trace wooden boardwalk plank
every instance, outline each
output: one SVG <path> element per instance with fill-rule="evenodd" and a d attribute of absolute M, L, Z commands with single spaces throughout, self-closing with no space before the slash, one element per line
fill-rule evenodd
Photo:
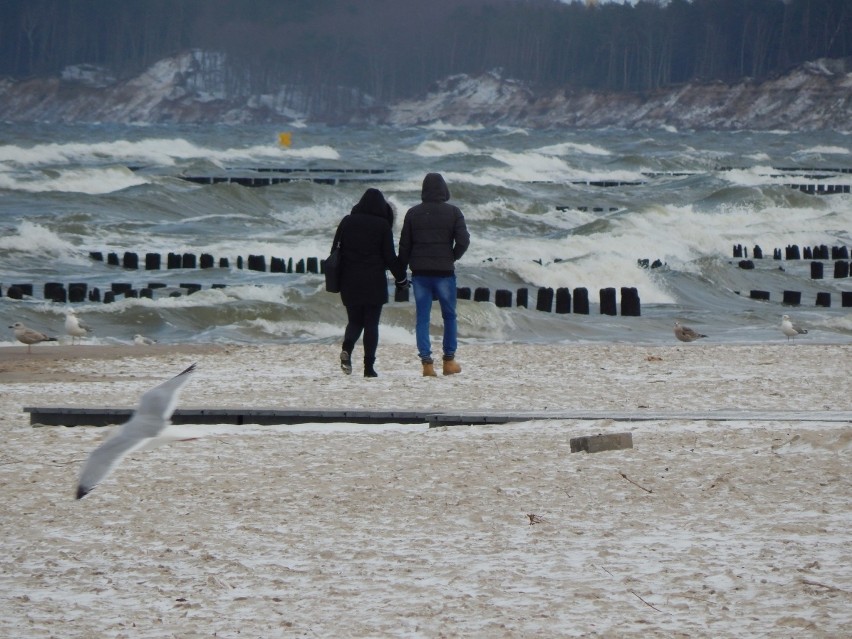
<path fill-rule="evenodd" d="M 667 421 L 671 420 L 694 421 L 784 421 L 803 422 L 807 421 L 852 422 L 852 411 L 783 411 L 749 410 L 672 411 L 645 410 L 629 411 L 608 411 L 561 410 L 557 411 L 529 411 L 525 412 L 507 411 L 468 411 L 435 413 L 430 419 L 431 426 L 466 424 L 496 424 L 522 421 L 545 420 L 572 420 L 650 421 Z"/>
<path fill-rule="evenodd" d="M 175 424 L 252 424 L 261 425 L 346 422 L 351 423 L 423 423 L 426 419 L 426 413 L 411 411 L 374 411 L 358 409 L 348 410 L 306 409 L 218 409 L 175 409 L 171 421 Z M 25 407 L 24 412 L 30 412 L 30 423 L 34 425 L 52 425 L 75 426 L 82 425 L 103 426 L 123 423 L 129 419 L 135 409 L 129 408 L 96 408 Z"/>
<path fill-rule="evenodd" d="M 607 420 L 621 422 L 646 421 L 778 421 L 803 422 L 852 422 L 852 411 L 776 411 L 756 410 L 666 411 L 651 410 L 619 411 L 562 410 L 544 411 L 442 411 L 293 408 L 289 409 L 197 408 L 176 409 L 171 420 L 176 424 L 224 424 L 289 425 L 305 423 L 339 423 L 383 424 L 388 423 L 427 424 L 431 427 L 466 425 L 504 424 L 508 423 L 541 420 L 561 420 L 584 421 Z M 123 423 L 128 420 L 134 409 L 126 408 L 27 407 L 23 411 L 29 413 L 31 425 L 58 426 L 103 426 Z"/>

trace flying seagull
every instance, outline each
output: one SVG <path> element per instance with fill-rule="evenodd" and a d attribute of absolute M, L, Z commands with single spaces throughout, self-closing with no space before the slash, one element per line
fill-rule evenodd
<path fill-rule="evenodd" d="M 74 309 L 70 309 L 66 312 L 65 323 L 65 329 L 67 334 L 70 336 L 73 344 L 76 337 L 81 339 L 91 333 L 92 329 L 86 324 L 78 318 Z"/>
<path fill-rule="evenodd" d="M 782 320 L 780 328 L 783 334 L 787 336 L 788 342 L 792 336 L 793 337 L 800 334 L 807 334 L 808 331 L 800 327 L 791 320 L 788 314 L 782 315 Z"/>
<path fill-rule="evenodd" d="M 674 327 L 674 334 L 677 339 L 683 342 L 691 342 L 708 336 L 701 334 L 686 326 L 681 325 L 680 322 L 676 321 Z"/>
<path fill-rule="evenodd" d="M 22 343 L 27 345 L 27 352 L 30 353 L 32 345 L 38 343 L 46 341 L 57 341 L 55 337 L 50 337 L 38 331 L 29 328 L 20 322 L 16 322 L 8 328 L 13 328 L 16 339 Z"/>
<path fill-rule="evenodd" d="M 137 450 L 147 450 L 172 440 L 162 435 L 169 423 L 178 401 L 179 391 L 187 382 L 196 365 L 192 364 L 178 375 L 146 392 L 141 397 L 138 407 L 128 422 L 118 427 L 110 437 L 91 452 L 81 471 L 77 488 L 76 498 L 81 499 L 94 489 L 101 481 L 105 479 L 126 455 Z"/>

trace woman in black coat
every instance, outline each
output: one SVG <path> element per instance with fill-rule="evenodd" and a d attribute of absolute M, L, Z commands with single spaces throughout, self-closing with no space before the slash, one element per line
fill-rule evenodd
<path fill-rule="evenodd" d="M 340 360 L 342 369 L 347 375 L 352 372 L 351 357 L 355 344 L 363 332 L 364 362 L 364 377 L 377 377 L 374 367 L 379 338 L 379 323 L 383 305 L 389 301 L 386 270 L 391 270 L 399 287 L 406 284 L 406 273 L 399 262 L 394 248 L 392 230 L 394 212 L 378 189 L 369 188 L 338 226 L 333 245 L 340 243 L 341 255 L 341 272 L 340 295 L 347 312 L 347 321 Z"/>

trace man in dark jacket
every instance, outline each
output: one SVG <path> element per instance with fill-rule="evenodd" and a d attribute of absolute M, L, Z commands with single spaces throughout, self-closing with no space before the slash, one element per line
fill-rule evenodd
<path fill-rule="evenodd" d="M 444 178 L 438 173 L 428 173 L 422 183 L 421 203 L 409 209 L 405 216 L 399 242 L 399 259 L 402 265 L 411 269 L 416 308 L 416 341 L 424 376 L 436 376 L 431 352 L 430 319 L 433 298 L 440 303 L 443 322 L 443 375 L 461 373 L 461 367 L 455 359 L 457 343 L 456 296 L 456 281 L 454 264 L 468 249 L 470 238 L 463 215 L 459 208 L 449 203 L 450 193 Z"/>
<path fill-rule="evenodd" d="M 341 355 L 341 368 L 347 374 L 352 374 L 351 354 L 363 331 L 364 363 L 364 377 L 377 377 L 374 366 L 379 338 L 379 325 L 382 308 L 389 298 L 386 270 L 390 269 L 401 286 L 406 282 L 406 269 L 399 263 L 393 247 L 393 211 L 381 192 L 370 187 L 339 225 L 332 245 L 340 244 L 342 257 L 340 290 L 341 300 L 347 311 L 347 325 L 345 330 Z"/>

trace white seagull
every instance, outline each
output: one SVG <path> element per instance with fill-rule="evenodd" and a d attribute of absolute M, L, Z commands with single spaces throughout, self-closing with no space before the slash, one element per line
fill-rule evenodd
<path fill-rule="evenodd" d="M 782 320 L 780 328 L 783 334 L 787 336 L 788 342 L 792 336 L 793 337 L 800 334 L 807 334 L 808 331 L 800 327 L 791 320 L 788 314 L 782 315 Z"/>
<path fill-rule="evenodd" d="M 138 407 L 128 422 L 118 427 L 110 437 L 91 452 L 81 471 L 76 494 L 77 499 L 84 497 L 106 478 L 124 457 L 134 451 L 151 449 L 175 439 L 163 435 L 178 402 L 179 391 L 187 382 L 196 365 L 192 364 L 178 375 L 146 392 L 141 397 Z"/>
<path fill-rule="evenodd" d="M 92 329 L 86 324 L 78 318 L 74 309 L 66 310 L 65 325 L 66 332 L 71 338 L 72 345 L 74 343 L 75 337 L 81 339 L 91 333 Z"/>
<path fill-rule="evenodd" d="M 13 328 L 16 339 L 22 343 L 27 345 L 27 352 L 30 353 L 32 345 L 38 343 L 46 341 L 58 341 L 56 338 L 47 336 L 47 335 L 38 331 L 29 328 L 20 322 L 16 322 L 8 328 Z"/>
<path fill-rule="evenodd" d="M 133 340 L 135 345 L 154 345 L 158 341 L 144 336 L 140 334 L 135 334 Z"/>
<path fill-rule="evenodd" d="M 701 334 L 686 326 L 681 325 L 679 321 L 676 321 L 674 327 L 674 334 L 677 339 L 683 342 L 691 342 L 708 336 Z"/>

